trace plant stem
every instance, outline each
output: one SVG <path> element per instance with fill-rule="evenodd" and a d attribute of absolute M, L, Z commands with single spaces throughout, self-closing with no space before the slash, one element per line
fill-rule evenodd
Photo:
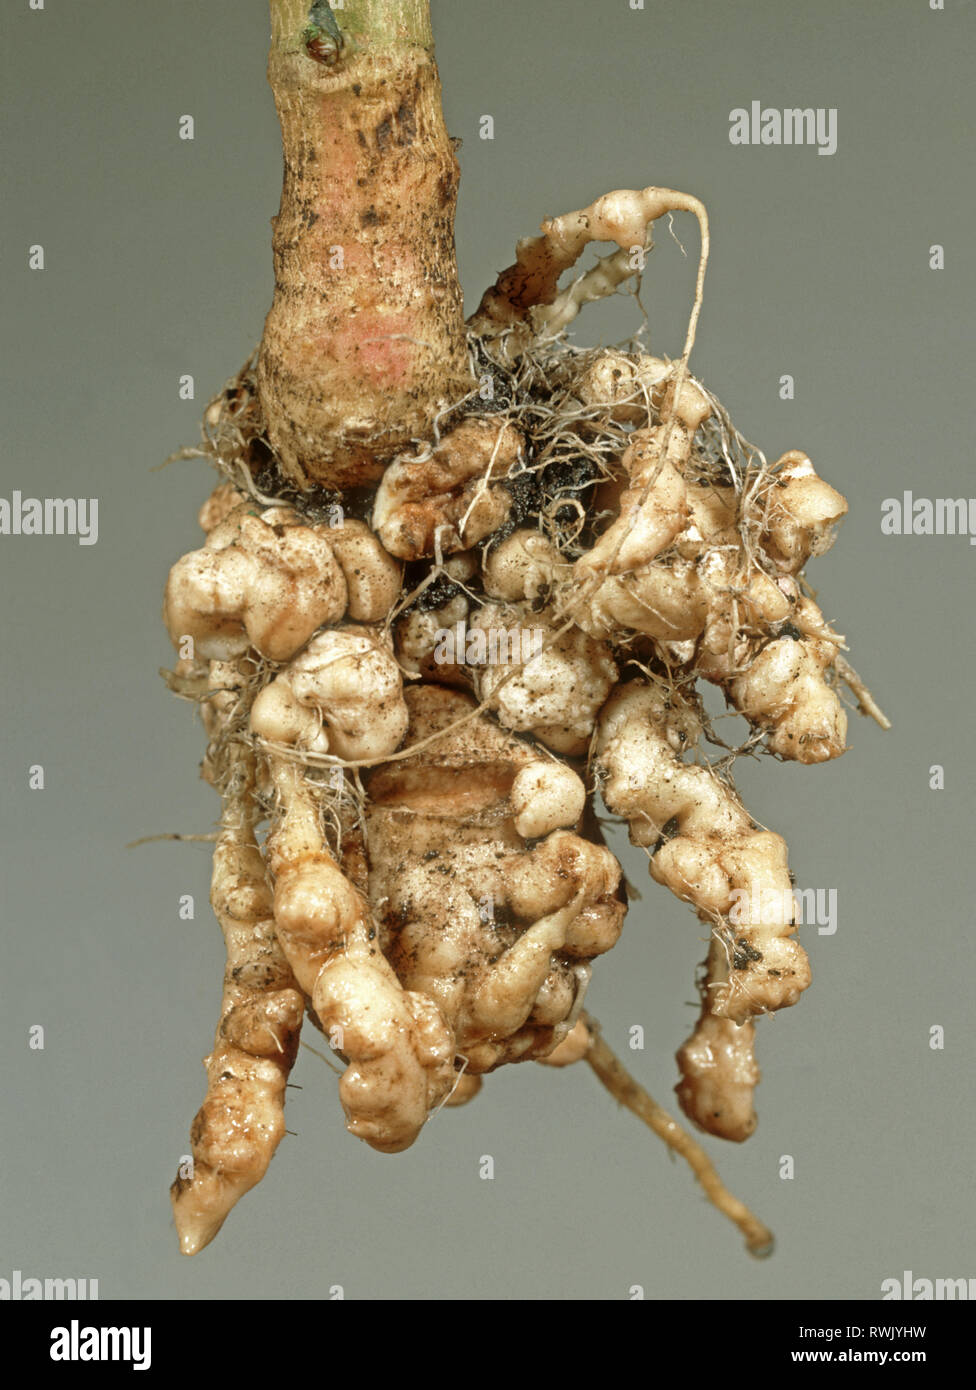
<path fill-rule="evenodd" d="M 282 128 L 284 179 L 280 211 L 273 223 L 275 295 L 259 353 L 258 381 L 267 434 L 285 473 L 303 486 L 351 487 L 375 482 L 394 453 L 415 438 L 428 438 L 435 413 L 470 388 L 453 231 L 459 169 L 445 126 L 429 21 L 429 0 L 347 0 L 341 8 L 299 0 L 271 0 L 272 40 L 268 71 Z"/>
<path fill-rule="evenodd" d="M 419 45 L 430 50 L 433 43 L 429 12 L 429 0 L 343 0 L 333 0 L 333 4 L 320 6 L 322 11 L 331 15 L 340 30 L 353 36 L 358 48 L 372 47 L 387 52 L 400 45 Z M 285 48 L 301 46 L 303 32 L 314 18 L 317 7 L 311 0 L 271 0 L 272 43 Z"/>

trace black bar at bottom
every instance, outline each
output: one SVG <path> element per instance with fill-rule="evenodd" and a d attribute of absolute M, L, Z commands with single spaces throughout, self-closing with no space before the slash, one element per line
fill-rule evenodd
<path fill-rule="evenodd" d="M 287 1310 L 271 1299 L 268 1305 L 241 1301 L 114 1301 L 96 1302 L 0 1302 L 0 1330 L 7 1358 L 22 1371 L 64 1368 L 66 1378 L 83 1370 L 131 1375 L 191 1376 L 194 1382 L 211 1367 L 223 1376 L 236 1370 L 252 1376 L 266 1366 L 275 1377 L 288 1365 L 288 1380 L 310 1359 L 321 1355 L 322 1339 L 357 1329 L 358 1315 L 338 1300 L 320 1301 L 313 1310 L 304 1302 Z M 972 1322 L 968 1302 L 806 1301 L 731 1301 L 673 1302 L 648 1300 L 644 1310 L 630 1306 L 625 1327 L 665 1345 L 678 1363 L 701 1364 L 701 1357 L 719 1354 L 733 1362 L 741 1354 L 765 1376 L 797 1367 L 881 1366 L 887 1368 L 948 1368 L 968 1349 Z M 392 1369 L 402 1368 L 407 1344 L 423 1342 L 414 1331 L 405 1343 L 398 1335 L 398 1313 L 388 1312 L 379 1338 L 374 1314 L 370 1314 L 369 1379 L 375 1382 L 387 1355 Z M 434 1341 L 422 1354 L 450 1366 L 454 1340 L 471 1351 L 472 1324 L 466 1318 L 437 1317 Z M 600 1314 L 572 1334 L 592 1337 L 597 1350 L 605 1325 Z M 506 1326 L 519 1315 L 507 1304 Z"/>

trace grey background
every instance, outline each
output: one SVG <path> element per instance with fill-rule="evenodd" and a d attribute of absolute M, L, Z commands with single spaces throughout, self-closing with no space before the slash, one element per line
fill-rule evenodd
<path fill-rule="evenodd" d="M 102 1296 L 322 1298 L 338 1283 L 350 1299 L 621 1299 L 638 1283 L 648 1298 L 878 1298 L 886 1276 L 974 1277 L 971 817 L 972 549 L 964 538 L 882 537 L 879 504 L 888 495 L 969 496 L 972 486 L 972 4 L 919 0 L 647 3 L 642 13 L 617 0 L 433 0 L 448 128 L 464 140 L 457 236 L 468 311 L 523 234 L 612 188 L 667 184 L 699 194 L 711 209 L 713 249 L 694 367 L 768 456 L 801 446 L 852 505 L 833 552 L 810 568 L 823 605 L 893 722 L 890 735 L 852 714 L 848 754 L 823 768 L 740 762 L 738 785 L 753 814 L 787 837 L 799 885 L 838 889 L 839 931 L 803 930 L 816 980 L 796 1008 L 760 1023 L 760 1130 L 743 1148 L 706 1141 L 728 1183 L 774 1227 L 780 1243 L 772 1261 L 753 1262 L 683 1169 L 583 1069 L 504 1068 L 468 1108 L 439 1115 L 410 1152 L 382 1157 L 345 1134 L 332 1072 L 303 1050 L 288 1098 L 290 1129 L 264 1182 L 236 1208 L 216 1243 L 192 1262 L 179 1256 L 166 1192 L 199 1102 L 220 994 L 222 939 L 208 908 L 208 845 L 123 846 L 136 835 L 211 828 L 217 798 L 196 776 L 204 739 L 191 707 L 171 698 L 155 672 L 172 658 L 158 612 L 168 566 L 200 542 L 194 515 L 212 480 L 199 462 L 149 469 L 196 434 L 203 405 L 257 342 L 271 293 L 269 225 L 280 191 L 279 133 L 264 75 L 268 24 L 264 4 L 50 0 L 39 14 L 19 0 L 4 7 L 5 181 L 0 278 L 5 306 L 3 494 L 99 496 L 100 540 L 0 537 L 3 608 L 3 1098 L 0 1275 L 98 1277 Z M 589 1004 L 619 1048 L 639 1022 L 647 1047 L 628 1058 L 654 1095 L 670 1105 L 675 1049 L 689 1032 L 702 931 L 691 912 L 648 880 L 643 854 L 614 842 L 641 892 L 619 946 L 596 966 Z M 729 111 L 756 98 L 766 106 L 838 107 L 838 153 L 729 145 Z M 688 261 L 662 228 L 643 284 L 654 350 L 680 353 L 698 243 L 690 218 L 677 218 Z M 634 302 L 621 297 L 576 321 L 577 342 L 615 341 L 638 326 Z M 196 921 L 178 920 L 181 893 L 196 895 Z M 46 789 L 28 791 L 26 768 L 43 763 Z M 48 265 L 29 273 L 26 248 L 40 242 Z M 927 789 L 932 763 L 946 764 L 946 790 Z M 198 399 L 180 402 L 177 380 L 194 374 Z M 927 268 L 933 242 L 946 245 L 946 270 Z M 29 1026 L 46 1027 L 44 1052 L 27 1049 Z M 176 138 L 183 112 L 197 122 L 192 144 Z M 495 116 L 494 142 L 477 138 L 481 114 Z M 796 376 L 796 400 L 778 398 L 783 372 Z M 494 1155 L 495 1181 L 478 1178 L 482 1154 Z M 778 1178 L 782 1154 L 795 1156 L 795 1180 Z M 928 1048 L 930 1026 L 945 1027 L 945 1050 Z"/>

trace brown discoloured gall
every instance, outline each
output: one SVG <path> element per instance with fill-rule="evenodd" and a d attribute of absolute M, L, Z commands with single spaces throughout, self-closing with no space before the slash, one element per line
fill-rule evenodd
<path fill-rule="evenodd" d="M 449 727 L 475 708 L 471 697 L 431 685 L 405 691 L 411 722 L 405 746 L 434 736 L 435 741 L 414 757 L 379 768 L 369 776 L 366 820 L 370 899 L 383 950 L 405 988 L 432 997 L 454 1033 L 457 1052 L 474 1076 L 510 1061 L 546 1058 L 571 1032 L 579 1015 L 593 957 L 611 948 L 619 935 L 625 911 L 618 864 L 606 848 L 581 837 L 577 806 L 554 794 L 540 773 L 549 767 L 530 744 L 503 732 L 483 714 L 453 730 Z M 529 844 L 517 828 L 519 804 L 536 800 L 539 838 Z"/>

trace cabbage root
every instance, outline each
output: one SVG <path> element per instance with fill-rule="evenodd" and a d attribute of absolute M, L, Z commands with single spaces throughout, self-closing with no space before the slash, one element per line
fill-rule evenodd
<path fill-rule="evenodd" d="M 304 1011 L 344 1068 L 339 1091 L 349 1131 L 383 1153 L 408 1148 L 438 1108 L 469 1101 L 485 1076 L 512 1062 L 588 1063 L 607 1088 L 689 1163 L 711 1201 L 740 1227 L 753 1254 L 770 1248 L 769 1231 L 724 1189 L 704 1151 L 628 1076 L 582 1007 L 594 962 L 618 941 L 626 910 L 620 867 L 600 834 L 597 795 L 647 852 L 651 877 L 690 904 L 708 932 L 699 1021 L 679 1053 L 678 1101 L 697 1128 L 740 1142 L 755 1130 L 755 1018 L 796 1003 L 811 975 L 796 929 L 785 841 L 745 811 L 730 775 L 738 748 L 710 761 L 705 745 L 724 747 L 705 712 L 699 682 L 715 684 L 751 727 L 748 748 L 805 764 L 826 763 L 846 750 L 845 683 L 866 713 L 888 725 L 806 585 L 804 565 L 827 552 L 848 505 L 799 450 L 772 464 L 739 434 L 717 397 L 689 372 L 709 249 L 708 217 L 698 198 L 667 188 L 613 191 L 580 210 L 544 222 L 464 324 L 452 240 L 458 165 L 443 123 L 426 0 L 349 0 L 335 12 L 322 0 L 272 0 L 271 81 L 282 126 L 285 178 L 274 230 L 275 295 L 258 352 L 207 408 L 200 450 L 221 475 L 199 518 L 206 540 L 172 566 L 163 617 L 178 654 L 170 688 L 199 703 L 208 740 L 202 773 L 224 798 L 211 897 L 227 942 L 228 968 L 206 1099 L 192 1129 L 193 1169 L 171 1189 L 182 1250 L 192 1254 L 213 1238 L 234 1202 L 262 1176 L 284 1131 L 283 1098 Z M 627 348 L 580 350 L 565 335 L 580 309 L 639 275 L 656 220 L 685 211 L 697 218 L 702 243 L 688 328 L 679 358 L 650 355 L 639 334 Z M 566 287 L 559 283 L 592 241 L 617 247 Z"/>

